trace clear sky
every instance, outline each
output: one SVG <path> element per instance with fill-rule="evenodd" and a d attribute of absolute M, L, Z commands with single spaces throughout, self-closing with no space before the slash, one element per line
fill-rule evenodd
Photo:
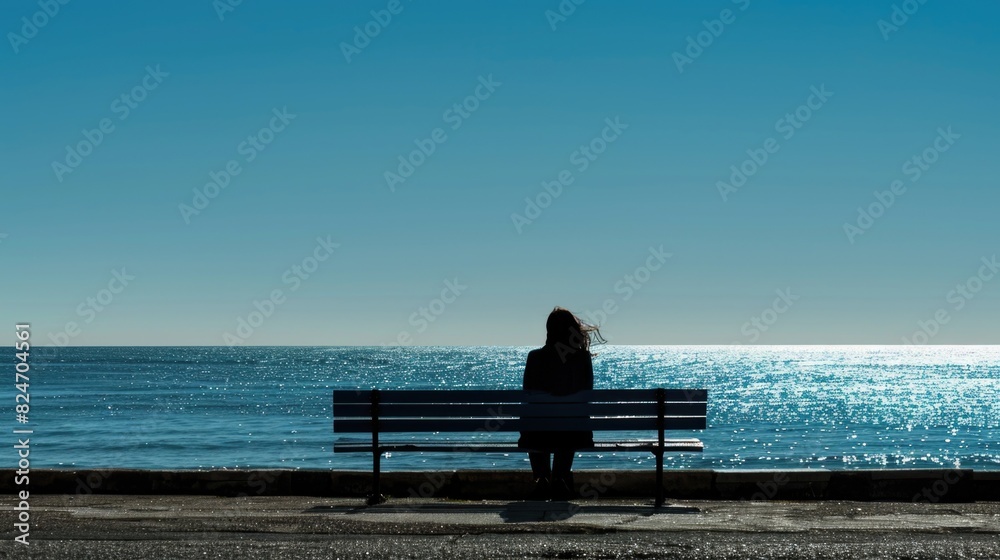
<path fill-rule="evenodd" d="M 13 0 L 2 3 L 1 100 L 4 110 L 0 290 L 4 323 L 31 322 L 36 344 L 121 345 L 540 344 L 547 312 L 559 304 L 600 322 L 609 341 L 620 344 L 944 343 L 998 343 L 1000 296 L 998 207 L 1000 5 L 995 2 L 790 1 L 630 2 L 552 0 L 487 2 L 268 2 L 263 0 L 147 2 Z"/>

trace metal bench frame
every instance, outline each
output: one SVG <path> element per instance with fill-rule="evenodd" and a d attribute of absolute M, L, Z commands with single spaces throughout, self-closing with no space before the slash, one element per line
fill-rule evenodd
<path fill-rule="evenodd" d="M 334 390 L 333 395 L 333 433 L 370 434 L 370 441 L 334 441 L 333 452 L 370 452 L 373 458 L 373 490 L 367 501 L 373 505 L 385 501 L 380 488 L 381 455 L 387 452 L 522 452 L 559 450 L 521 447 L 515 442 L 422 443 L 382 441 L 381 436 L 387 433 L 442 432 L 496 432 L 590 430 L 595 431 L 656 431 L 657 439 L 595 441 L 592 447 L 574 448 L 575 451 L 651 452 L 656 457 L 656 507 L 663 505 L 663 453 L 668 452 L 701 452 L 704 444 L 698 439 L 665 439 L 666 430 L 701 430 L 707 428 L 707 389 L 604 389 L 584 391 L 565 396 L 555 396 L 535 391 L 507 390 Z"/>

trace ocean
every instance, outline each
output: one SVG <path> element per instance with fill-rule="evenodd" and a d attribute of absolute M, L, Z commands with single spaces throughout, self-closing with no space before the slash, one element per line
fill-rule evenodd
<path fill-rule="evenodd" d="M 331 391 L 336 388 L 396 388 L 445 389 L 520 388 L 527 347 L 32 347 L 29 421 L 13 428 L 30 428 L 32 468 L 96 468 L 187 469 L 230 468 L 371 469 L 370 454 L 333 454 Z M 665 467 L 678 469 L 899 468 L 967 468 L 1000 471 L 1000 346 L 597 346 L 594 360 L 595 388 L 708 388 L 708 430 L 673 433 L 677 437 L 699 437 L 706 445 L 702 454 L 667 454 Z M 439 454 L 395 453 L 382 460 L 383 470 L 478 469 L 528 469 L 523 454 Z M 639 453 L 580 453 L 573 468 L 649 468 L 653 457 Z M 517 438 L 515 433 L 498 433 L 495 437 Z M 13 386 L 8 401 L 14 407 Z M 428 434 L 426 438 L 456 437 Z"/>

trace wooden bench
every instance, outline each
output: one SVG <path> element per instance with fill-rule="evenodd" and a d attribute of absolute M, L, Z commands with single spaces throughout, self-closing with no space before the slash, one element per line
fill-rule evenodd
<path fill-rule="evenodd" d="M 503 453 L 553 450 L 518 447 L 517 441 L 386 441 L 385 434 L 394 433 L 472 432 L 476 433 L 536 431 L 591 430 L 595 432 L 594 446 L 576 449 L 582 451 L 624 452 L 651 452 L 656 458 L 656 507 L 663 504 L 663 453 L 668 452 L 701 452 L 704 444 L 698 439 L 665 439 L 665 430 L 700 430 L 706 428 L 707 389 L 609 389 L 582 391 L 568 396 L 557 397 L 534 391 L 508 390 L 334 390 L 333 395 L 333 430 L 335 434 L 371 434 L 362 441 L 334 441 L 334 453 L 367 452 L 373 455 L 373 491 L 368 500 L 370 505 L 384 501 L 380 493 L 380 459 L 385 452 L 472 452 Z M 597 438 L 597 431 L 655 431 L 656 439 Z"/>

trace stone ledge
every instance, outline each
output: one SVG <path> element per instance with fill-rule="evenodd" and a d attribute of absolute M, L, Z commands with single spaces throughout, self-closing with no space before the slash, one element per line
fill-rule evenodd
<path fill-rule="evenodd" d="M 835 500 L 945 502 L 1000 501 L 1000 471 L 974 471 L 966 469 L 876 470 L 840 471 L 821 469 L 795 470 L 670 470 L 664 472 L 664 489 L 668 499 L 774 500 Z M 32 469 L 28 489 L 34 494 L 119 494 L 251 496 L 325 496 L 362 497 L 371 491 L 371 473 L 363 471 L 283 470 L 279 469 L 243 470 L 161 470 L 105 469 L 79 470 Z M 462 471 L 382 472 L 382 493 L 396 497 L 474 499 L 505 499 L 524 496 L 531 490 L 532 480 L 529 471 L 466 470 Z M 656 473 L 651 470 L 583 470 L 574 473 L 577 490 L 582 498 L 653 497 Z M 11 494 L 25 488 L 14 484 L 14 469 L 0 470 L 0 493 Z"/>

